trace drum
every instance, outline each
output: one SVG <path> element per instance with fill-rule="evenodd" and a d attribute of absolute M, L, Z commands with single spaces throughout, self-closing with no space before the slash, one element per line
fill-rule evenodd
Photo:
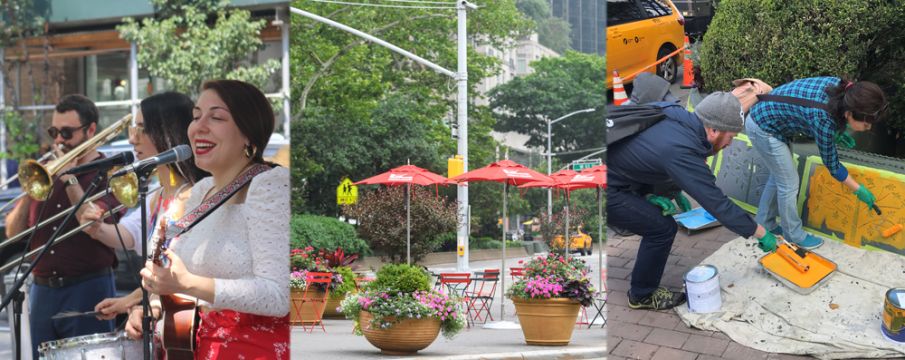
<path fill-rule="evenodd" d="M 40 345 L 39 350 L 42 359 L 50 360 L 57 359 L 140 359 L 143 355 L 141 341 L 129 339 L 123 330 L 118 332 L 104 333 L 69 338 L 45 342 Z"/>

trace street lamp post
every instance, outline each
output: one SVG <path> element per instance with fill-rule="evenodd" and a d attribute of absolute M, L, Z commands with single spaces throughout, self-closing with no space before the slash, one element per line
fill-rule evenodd
<path fill-rule="evenodd" d="M 551 121 L 547 118 L 547 147 L 546 151 L 547 159 L 547 176 L 551 175 L 552 171 L 552 125 L 558 122 L 577 114 L 592 112 L 597 109 L 592 108 L 575 111 Z M 547 210 L 548 222 L 552 217 L 552 189 L 548 187 L 548 202 Z"/>

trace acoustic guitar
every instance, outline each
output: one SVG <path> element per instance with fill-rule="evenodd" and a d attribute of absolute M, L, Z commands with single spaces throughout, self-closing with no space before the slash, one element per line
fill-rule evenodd
<path fill-rule="evenodd" d="M 195 341 L 195 334 L 199 320 L 198 308 L 196 299 L 179 294 L 160 295 L 162 310 L 162 318 L 158 321 L 163 321 L 162 346 L 166 352 L 168 360 L 194 359 Z M 165 239 L 166 229 L 166 222 L 161 222 L 159 233 L 161 237 L 156 246 L 151 261 L 157 265 L 166 268 L 170 265 L 169 259 L 163 253 L 168 247 L 169 241 Z"/>

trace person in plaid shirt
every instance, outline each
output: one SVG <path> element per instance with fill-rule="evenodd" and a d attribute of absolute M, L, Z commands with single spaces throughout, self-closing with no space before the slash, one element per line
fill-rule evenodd
<path fill-rule="evenodd" d="M 745 128 L 755 150 L 765 162 L 770 175 L 759 202 L 756 222 L 775 233 L 784 235 L 788 240 L 808 249 L 819 247 L 824 242 L 820 238 L 804 232 L 796 203 L 800 182 L 788 142 L 791 137 L 803 134 L 815 140 L 823 162 L 833 177 L 851 189 L 860 201 L 872 209 L 876 200 L 871 191 L 853 179 L 839 159 L 835 142 L 837 135 L 844 133 L 847 127 L 857 132 L 870 130 L 872 125 L 879 121 L 888 104 L 883 91 L 875 84 L 867 81 L 851 82 L 835 77 L 815 77 L 796 80 L 776 88 L 769 94 L 804 99 L 827 105 L 823 109 L 782 102 L 762 100 L 753 106 L 745 122 Z M 781 218 L 781 226 L 777 226 L 776 216 Z"/>

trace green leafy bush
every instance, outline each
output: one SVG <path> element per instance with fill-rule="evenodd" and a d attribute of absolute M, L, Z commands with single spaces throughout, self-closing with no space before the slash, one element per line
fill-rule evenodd
<path fill-rule="evenodd" d="M 384 266 L 377 272 L 375 280 L 368 285 L 369 289 L 379 290 L 390 293 L 398 292 L 405 293 L 413 293 L 417 291 L 425 291 L 430 290 L 430 279 L 428 275 L 422 268 L 405 264 L 389 264 Z"/>
<path fill-rule="evenodd" d="M 295 249 L 302 249 L 308 246 L 318 249 L 325 249 L 329 251 L 333 251 L 338 248 L 342 248 L 347 253 L 365 255 L 372 253 L 368 244 L 358 237 L 353 226 L 334 218 L 314 215 L 293 215 L 290 223 L 291 237 L 291 247 Z"/>
<path fill-rule="evenodd" d="M 709 91 L 730 89 L 732 79 L 751 77 L 759 78 L 775 86 L 800 78 L 819 76 L 846 76 L 856 79 L 877 82 L 891 97 L 890 114 L 901 113 L 905 108 L 905 74 L 901 70 L 900 62 L 905 56 L 905 37 L 891 35 L 900 33 L 905 25 L 905 8 L 899 1 L 873 0 L 827 0 L 821 1 L 799 0 L 776 1 L 772 0 L 722 0 L 701 46 L 701 70 Z M 887 119 L 900 133 L 905 129 L 905 118 Z"/>

